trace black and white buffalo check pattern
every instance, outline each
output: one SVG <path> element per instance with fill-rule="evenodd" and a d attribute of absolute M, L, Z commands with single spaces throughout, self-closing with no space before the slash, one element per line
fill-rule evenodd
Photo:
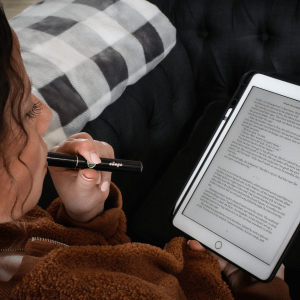
<path fill-rule="evenodd" d="M 49 148 L 58 144 L 74 133 L 80 132 L 86 123 L 100 115 L 104 108 L 119 98 L 126 86 L 134 83 L 151 70 L 169 53 L 176 43 L 176 31 L 169 21 L 160 11 L 157 7 L 144 0 L 46 0 L 33 5 L 17 16 L 10 20 L 10 24 L 19 37 L 24 63 L 33 85 L 32 93 L 49 105 L 53 113 L 53 119 L 44 137 Z"/>

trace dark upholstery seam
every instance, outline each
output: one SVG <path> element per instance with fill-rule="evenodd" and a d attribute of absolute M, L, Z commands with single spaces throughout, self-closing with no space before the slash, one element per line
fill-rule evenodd
<path fill-rule="evenodd" d="M 210 13 L 209 11 L 210 15 L 213 10 L 215 4 L 217 0 L 213 0 L 213 1 L 210 7 Z M 206 15 L 207 14 L 207 10 L 203 13 Z M 218 6 L 218 3 L 217 4 Z"/>
<path fill-rule="evenodd" d="M 297 15 L 298 8 L 299 4 L 299 1 L 296 2 L 295 14 L 295 18 L 297 22 L 297 16 L 300 14 Z"/>
<path fill-rule="evenodd" d="M 182 32 L 180 28 L 179 27 L 179 31 L 176 26 L 177 36 L 179 37 L 180 41 L 184 48 L 186 52 L 192 67 L 192 59 L 188 50 L 190 49 L 184 44 L 180 37 L 179 32 Z M 191 8 L 189 4 L 187 4 L 188 10 L 189 10 L 192 17 L 196 25 L 196 21 L 192 13 Z M 196 77 L 194 72 L 193 68 L 192 68 L 192 72 L 194 81 L 194 86 L 196 89 L 196 82 L 195 77 Z M 175 3 L 172 8 L 172 9 L 176 8 L 178 2 L 182 0 L 175 0 L 174 3 Z M 175 22 L 177 20 L 174 20 L 174 24 Z M 189 0 L 187 0 L 188 3 Z M 176 23 L 175 25 L 177 25 Z"/>
<path fill-rule="evenodd" d="M 130 96 L 134 101 L 135 99 L 136 104 L 137 102 L 138 104 L 144 112 L 145 110 L 145 109 L 141 104 L 136 97 L 129 92 L 126 92 L 128 96 Z M 148 121 L 153 119 L 154 109 L 154 105 L 153 103 L 153 107 L 149 115 L 149 118 L 147 118 L 147 122 L 150 122 Z"/>
<path fill-rule="evenodd" d="M 173 86 L 165 69 L 162 65 L 159 65 L 159 67 L 162 71 L 167 79 L 168 82 L 171 87 L 173 87 Z M 175 90 L 174 92 L 172 88 L 172 90 L 171 93 L 172 99 L 175 93 Z"/>
<path fill-rule="evenodd" d="M 132 98 L 132 99 L 136 101 L 143 111 L 145 111 L 145 109 L 144 108 L 134 95 L 129 92 L 126 92 L 126 94 Z"/>
<path fill-rule="evenodd" d="M 268 16 L 266 24 L 268 25 L 272 11 L 276 0 L 273 0 L 272 6 L 270 10 L 269 16 Z"/>
<path fill-rule="evenodd" d="M 214 60 L 216 67 L 221 79 L 222 79 L 222 81 L 225 87 L 228 89 L 228 88 L 225 81 L 224 77 L 222 75 L 218 65 L 217 64 L 214 53 L 212 49 L 211 44 L 208 42 L 210 50 L 211 50 L 212 56 Z M 215 4 L 216 0 L 214 0 L 212 4 L 211 3 L 211 8 L 212 8 L 210 12 L 210 14 L 213 9 L 213 7 Z M 205 25 L 206 23 L 206 18 L 205 20 Z M 208 27 L 207 24 L 206 27 Z M 205 13 L 206 15 L 206 12 Z"/>
<path fill-rule="evenodd" d="M 247 70 L 252 69 L 248 66 L 251 65 L 252 62 L 255 57 L 256 52 L 254 50 L 251 57 L 248 61 L 246 70 L 247 69 L 249 69 Z M 255 50 L 258 51 L 258 50 L 259 49 Z"/>
<path fill-rule="evenodd" d="M 268 56 L 272 66 L 274 70 L 275 73 L 276 71 L 276 70 L 274 65 L 271 59 L 271 57 L 269 53 L 267 45 L 265 43 L 264 47 L 267 48 L 266 52 Z"/>
<path fill-rule="evenodd" d="M 105 119 L 101 116 L 101 114 L 97 117 L 106 123 L 108 126 L 109 124 L 109 126 L 113 131 L 116 135 L 119 140 L 120 140 L 120 138 L 117 132 L 111 124 Z"/>
<path fill-rule="evenodd" d="M 222 101 L 216 100 L 209 103 L 208 103 L 203 112 L 199 118 L 195 123 L 192 129 L 188 139 L 184 146 L 179 150 L 174 159 L 182 153 L 182 152 L 186 151 L 187 148 L 190 147 L 191 140 L 197 130 L 197 128 L 198 124 L 202 122 L 204 118 L 211 106 L 215 105 L 217 103 L 222 103 Z M 216 126 L 215 131 L 217 128 Z"/>
<path fill-rule="evenodd" d="M 192 17 L 196 25 L 197 22 L 196 19 L 195 19 L 190 6 L 189 1 L 189 0 L 187 2 L 188 11 L 189 10 Z"/>
<path fill-rule="evenodd" d="M 231 26 L 233 31 L 233 33 L 235 28 L 234 23 L 235 25 L 234 18 L 234 10 L 235 4 L 234 6 L 235 2 L 234 0 L 233 0 L 231 12 L 232 12 L 231 15 Z"/>
<path fill-rule="evenodd" d="M 256 27 L 256 25 L 247 7 L 247 5 L 244 5 L 246 13 L 249 17 L 253 25 Z"/>
<path fill-rule="evenodd" d="M 178 36 L 182 45 L 183 46 L 185 50 L 191 66 L 193 65 L 192 63 L 192 59 L 190 55 L 189 49 L 181 39 L 178 33 Z M 195 76 L 196 78 L 194 71 L 195 70 L 191 67 L 193 77 L 194 85 L 195 89 L 196 87 L 196 81 L 195 78 L 196 80 Z"/>
<path fill-rule="evenodd" d="M 216 61 L 214 53 L 211 47 L 211 45 L 212 44 L 208 43 L 209 45 L 210 51 L 211 49 L 212 56 L 214 60 L 217 70 L 223 82 L 224 86 L 228 89 L 228 86 L 227 86 L 225 81 L 221 73 L 218 65 Z"/>
<path fill-rule="evenodd" d="M 142 109 L 144 112 L 145 110 L 143 106 L 142 106 L 135 96 L 134 96 L 130 93 L 128 92 L 127 94 L 134 100 L 135 100 Z M 152 120 L 153 119 L 154 109 L 154 108 L 151 111 L 151 112 L 149 116 L 149 120 Z M 148 129 L 150 133 L 153 129 L 154 128 L 150 129 L 149 127 L 149 129 Z M 161 68 L 164 72 L 165 74 L 165 72 L 161 66 L 160 65 L 160 70 Z M 176 94 L 172 92 L 171 95 L 172 93 L 172 98 L 174 94 Z M 155 102 L 153 105 L 153 107 L 155 106 Z M 180 124 L 183 125 L 185 124 Z"/>

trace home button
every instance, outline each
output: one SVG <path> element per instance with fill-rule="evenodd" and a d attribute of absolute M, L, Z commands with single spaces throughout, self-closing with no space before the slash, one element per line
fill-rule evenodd
<path fill-rule="evenodd" d="M 220 249 L 222 246 L 222 242 L 221 241 L 217 241 L 215 244 L 215 248 L 218 249 Z"/>

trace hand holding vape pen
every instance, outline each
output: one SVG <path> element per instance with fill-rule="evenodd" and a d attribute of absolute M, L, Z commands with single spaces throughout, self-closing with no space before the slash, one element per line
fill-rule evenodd
<path fill-rule="evenodd" d="M 112 172 L 119 171 L 123 172 L 124 171 L 137 172 L 141 173 L 143 168 L 142 162 L 136 161 L 124 160 L 120 159 L 100 158 L 101 162 L 100 164 L 90 164 L 83 156 L 79 155 L 73 155 L 55 152 L 48 152 L 47 159 L 49 166 L 80 169 L 84 169 L 88 168 L 93 169 L 99 171 L 105 171 Z"/>

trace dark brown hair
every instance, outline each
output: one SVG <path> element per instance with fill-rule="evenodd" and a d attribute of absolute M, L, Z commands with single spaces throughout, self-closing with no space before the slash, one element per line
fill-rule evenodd
<path fill-rule="evenodd" d="M 10 171 L 10 167 L 13 157 L 16 157 L 10 152 L 8 153 L 7 149 L 13 141 L 9 137 L 11 133 L 11 126 L 13 121 L 18 127 L 18 134 L 13 138 L 18 140 L 17 147 L 14 143 L 14 148 L 19 161 L 27 168 L 31 181 L 29 188 L 29 191 L 22 205 L 22 211 L 25 202 L 30 194 L 32 187 L 32 174 L 24 162 L 20 158 L 28 142 L 28 135 L 23 124 L 21 107 L 24 94 L 25 86 L 21 74 L 19 66 L 12 56 L 13 47 L 17 45 L 14 39 L 11 28 L 8 22 L 0 0 L 0 163 L 8 175 L 11 181 L 11 187 L 18 191 L 17 186 L 17 184 Z M 14 213 L 14 209 L 18 200 L 19 196 L 18 192 L 11 213 L 12 218 L 15 222 Z"/>

